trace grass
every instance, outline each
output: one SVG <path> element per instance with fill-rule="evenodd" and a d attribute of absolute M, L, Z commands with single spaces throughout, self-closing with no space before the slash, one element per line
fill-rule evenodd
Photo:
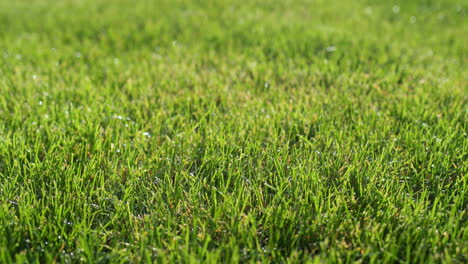
<path fill-rule="evenodd" d="M 157 0 L 66 0 L 0 1 L 0 263 L 64 263 L 219 262 L 402 263 L 464 263 L 468 262 L 467 197 L 467 157 L 468 6 L 465 1 L 445 0 L 384 1 L 368 0 L 207 1 Z"/>

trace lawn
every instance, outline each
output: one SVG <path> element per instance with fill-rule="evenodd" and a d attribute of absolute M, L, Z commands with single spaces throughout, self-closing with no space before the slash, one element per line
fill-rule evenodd
<path fill-rule="evenodd" d="M 269 263 L 467 263 L 468 259 L 468 2 L 459 0 L 354 0 L 133 0 L 0 0 L 0 263 Z"/>

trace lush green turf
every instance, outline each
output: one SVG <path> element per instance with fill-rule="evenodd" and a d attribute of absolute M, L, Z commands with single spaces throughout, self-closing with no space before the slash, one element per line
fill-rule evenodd
<path fill-rule="evenodd" d="M 369 0 L 248 0 L 159 0 L 155 1 L 105 0 L 0 0 L 0 263 L 67 262 L 105 263 L 166 261 L 189 262 L 339 262 L 466 263 L 468 259 L 467 201 L 468 29 L 468 5 L 466 1 L 406 0 L 383 1 Z"/>

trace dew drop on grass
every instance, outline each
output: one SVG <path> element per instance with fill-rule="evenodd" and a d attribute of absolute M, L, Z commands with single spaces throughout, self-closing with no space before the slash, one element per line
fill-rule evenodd
<path fill-rule="evenodd" d="M 151 134 L 148 132 L 143 132 L 143 135 L 149 138 L 151 137 Z"/>
<path fill-rule="evenodd" d="M 414 24 L 415 22 L 416 24 L 416 17 L 414 16 L 413 15 L 410 19 L 410 23 Z"/>
<path fill-rule="evenodd" d="M 400 12 L 400 7 L 398 5 L 394 5 L 392 8 L 393 13 L 397 14 L 398 13 Z"/>
<path fill-rule="evenodd" d="M 328 52 L 332 52 L 336 51 L 336 47 L 334 46 L 330 46 L 326 48 L 327 53 Z"/>

